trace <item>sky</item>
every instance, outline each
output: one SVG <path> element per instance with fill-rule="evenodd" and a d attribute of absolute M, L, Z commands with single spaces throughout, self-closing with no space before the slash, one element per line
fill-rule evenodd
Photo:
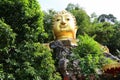
<path fill-rule="evenodd" d="M 120 0 L 38 0 L 42 9 L 43 10 L 48 11 L 46 10 L 52 9 L 56 11 L 60 11 L 65 9 L 69 3 L 75 4 L 79 4 L 79 6 L 85 10 L 88 15 L 90 15 L 95 12 L 97 16 L 101 15 L 102 14 L 108 14 L 106 15 L 110 14 L 113 14 L 117 19 L 118 20 L 120 21 Z"/>

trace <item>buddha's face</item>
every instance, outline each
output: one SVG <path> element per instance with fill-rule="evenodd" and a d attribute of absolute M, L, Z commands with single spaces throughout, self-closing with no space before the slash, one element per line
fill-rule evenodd
<path fill-rule="evenodd" d="M 54 38 L 57 40 L 65 40 L 72 39 L 76 39 L 76 33 L 77 29 L 76 24 L 76 20 L 74 16 L 70 13 L 66 11 L 62 11 L 58 13 L 53 17 L 53 28 Z"/>
<path fill-rule="evenodd" d="M 60 13 L 58 13 L 55 17 L 54 15 L 53 26 L 53 31 L 56 32 L 67 31 L 71 31 L 75 29 L 76 27 L 76 23 L 74 17 L 69 13 L 64 11 Z"/>

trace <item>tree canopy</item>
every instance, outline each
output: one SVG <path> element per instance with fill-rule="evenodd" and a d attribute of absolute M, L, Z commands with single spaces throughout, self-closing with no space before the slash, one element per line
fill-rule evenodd
<path fill-rule="evenodd" d="M 58 72 L 57 74 L 55 71 L 54 61 L 52 58 L 52 53 L 40 43 L 44 42 L 43 39 L 46 38 L 46 34 L 44 30 L 43 23 L 43 13 L 41 10 L 40 6 L 36 0 L 13 0 L 3 0 L 1 1 L 0 2 L 0 39 L 0 63 L 0 79 L 3 80 L 57 80 L 61 79 Z"/>

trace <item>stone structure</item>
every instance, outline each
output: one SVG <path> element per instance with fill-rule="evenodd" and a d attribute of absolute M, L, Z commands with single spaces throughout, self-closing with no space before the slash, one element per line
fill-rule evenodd
<path fill-rule="evenodd" d="M 76 78 L 79 78 L 80 74 L 80 69 L 78 65 L 79 64 L 79 60 L 75 59 L 77 60 L 72 60 L 69 58 L 74 58 L 74 54 L 71 52 L 71 48 L 74 48 L 74 46 L 72 46 L 70 40 L 57 40 L 50 43 L 50 48 L 52 48 L 54 52 L 53 51 L 54 55 L 54 59 L 56 59 L 56 63 L 57 67 L 56 65 L 57 71 L 59 71 L 61 74 L 63 79 L 66 80 L 79 80 Z M 68 79 L 65 79 L 66 78 Z"/>
<path fill-rule="evenodd" d="M 62 11 L 57 13 L 53 18 L 53 32 L 55 40 L 54 41 L 50 43 L 50 48 L 52 48 L 54 52 L 54 57 L 57 61 L 56 60 L 57 69 L 61 74 L 64 80 L 77 80 L 77 79 L 80 74 L 80 69 L 78 65 L 79 64 L 79 60 L 71 60 L 70 62 L 70 58 L 74 57 L 74 55 L 71 51 L 71 48 L 73 48 L 77 46 L 76 34 L 77 30 L 76 21 L 75 17 L 70 13 L 64 10 Z"/>

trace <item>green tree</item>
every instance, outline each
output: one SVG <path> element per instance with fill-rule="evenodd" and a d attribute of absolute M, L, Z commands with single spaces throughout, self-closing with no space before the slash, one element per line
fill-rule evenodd
<path fill-rule="evenodd" d="M 95 36 L 95 40 L 104 45 L 105 45 L 109 46 L 109 42 L 111 38 L 112 37 L 115 30 L 112 24 L 107 22 L 102 22 L 104 23 L 93 23 L 92 26 L 93 24 L 92 32 L 90 32 L 91 37 L 92 36 Z"/>
<path fill-rule="evenodd" d="M 113 21 L 113 24 L 116 20 L 116 16 L 115 18 L 112 14 L 106 15 L 107 14 L 102 14 L 98 17 L 98 21 L 101 22 L 108 22 L 112 23 Z"/>
<path fill-rule="evenodd" d="M 109 44 L 110 52 L 116 54 L 114 55 L 118 55 L 117 50 L 120 50 L 120 22 L 118 21 L 113 25 L 115 26 L 113 26 L 115 30 L 114 31 L 113 35 L 110 39 L 109 43 L 110 45 Z"/>
<path fill-rule="evenodd" d="M 13 0 L 3 0 L 1 1 L 0 2 L 0 18 L 3 18 L 5 23 L 9 25 L 10 25 L 13 30 L 17 35 L 16 36 L 16 43 L 19 43 L 23 41 L 23 40 L 27 40 L 25 41 L 29 40 L 38 41 L 38 37 L 39 37 L 39 41 L 42 42 L 42 38 L 44 38 L 43 32 L 44 33 L 43 25 L 42 20 L 43 22 L 43 14 L 40 10 L 40 7 L 37 1 L 36 3 L 36 0 L 19 0 L 21 1 Z"/>
<path fill-rule="evenodd" d="M 114 54 L 115 51 L 113 51 L 112 52 L 111 47 L 113 47 L 114 41 L 113 43 L 110 41 L 114 40 L 113 37 L 115 34 L 116 30 L 114 26 L 116 25 L 116 21 L 117 21 L 115 17 L 111 14 L 107 15 L 105 14 L 103 14 L 101 15 L 97 17 L 98 16 L 94 17 L 93 16 L 93 21 L 91 22 L 92 24 L 91 30 L 92 29 L 89 33 L 90 36 L 94 36 L 94 39 L 98 42 L 103 45 L 105 45 L 109 48 L 110 52 Z M 113 20 L 112 19 L 114 19 L 114 23 Z M 111 16 L 113 17 L 110 17 Z"/>
<path fill-rule="evenodd" d="M 44 10 L 44 18 L 43 23 L 44 21 L 44 27 L 45 31 L 48 35 L 48 38 L 44 39 L 44 42 L 49 42 L 53 40 L 54 40 L 54 38 L 52 30 L 52 19 L 54 15 L 56 12 L 53 10 L 51 9 L 46 12 Z"/>
<path fill-rule="evenodd" d="M 43 26 L 43 14 L 37 1 L 35 0 L 1 0 L 3 1 L 0 0 L 0 23 L 0 65 L 0 79 L 3 80 L 59 80 L 61 79 L 59 75 L 59 73 L 56 73 L 54 64 L 54 60 L 52 59 L 52 55 L 50 51 L 41 44 L 40 43 L 40 42 L 44 42 L 44 38 L 46 37 Z"/>
<path fill-rule="evenodd" d="M 78 9 L 80 10 L 75 10 L 71 11 L 75 17 L 77 22 L 78 30 L 77 35 L 81 34 L 82 35 L 85 33 L 89 34 L 89 32 L 91 29 L 90 30 L 91 27 L 90 18 L 87 14 L 83 9 Z"/>
<path fill-rule="evenodd" d="M 68 11 L 74 10 L 78 10 L 80 8 L 78 4 L 75 4 L 69 3 L 65 9 Z"/>
<path fill-rule="evenodd" d="M 89 34 L 89 32 L 91 29 L 89 28 L 93 27 L 91 25 L 90 18 L 84 9 L 80 8 L 78 4 L 75 5 L 70 3 L 70 5 L 69 3 L 66 9 L 67 10 L 73 14 L 75 16 L 78 28 L 77 35 L 81 34 L 82 35 L 85 33 Z"/>
<path fill-rule="evenodd" d="M 118 49 L 119 51 L 119 40 L 118 42 L 119 38 L 119 21 L 116 20 L 116 16 L 115 18 L 112 14 L 106 15 L 107 14 L 103 14 L 99 16 L 100 17 L 95 18 L 93 22 L 92 23 L 93 29 L 92 27 L 92 32 L 90 32 L 91 37 L 92 36 L 95 36 L 95 40 L 104 45 L 107 45 L 111 53 L 114 55 L 116 54 L 116 50 Z"/>

